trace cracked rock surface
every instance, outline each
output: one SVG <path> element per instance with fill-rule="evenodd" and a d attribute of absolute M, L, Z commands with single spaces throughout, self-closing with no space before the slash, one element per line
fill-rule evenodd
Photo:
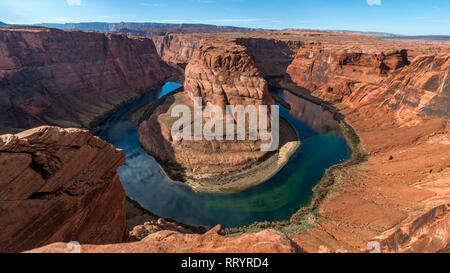
<path fill-rule="evenodd" d="M 0 231 L 0 252 L 13 252 L 26 250 L 54 242 L 75 240 L 86 243 L 119 243 L 128 238 L 125 214 L 125 192 L 118 178 L 117 167 L 124 162 L 124 153 L 113 146 L 92 135 L 87 130 L 73 129 L 64 129 L 56 127 L 42 126 L 13 135 L 0 135 Z"/>

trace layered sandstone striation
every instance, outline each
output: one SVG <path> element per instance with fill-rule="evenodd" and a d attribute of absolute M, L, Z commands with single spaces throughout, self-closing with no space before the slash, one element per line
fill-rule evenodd
<path fill-rule="evenodd" d="M 235 34 L 231 33 L 225 35 L 205 33 L 183 34 L 169 33 L 161 36 L 156 35 L 152 37 L 157 49 L 158 53 L 166 62 L 179 65 L 180 67 L 184 68 L 194 56 L 195 51 L 203 45 L 208 45 L 216 43 L 241 45 L 246 48 L 248 54 L 251 55 L 260 72 L 264 77 L 285 75 L 287 68 L 293 60 L 298 50 L 304 43 L 296 38 L 290 37 L 287 39 L 262 33 Z"/>
<path fill-rule="evenodd" d="M 344 97 L 349 96 L 360 84 L 369 84 L 378 85 L 391 74 L 408 64 L 407 55 L 407 50 L 402 50 L 384 53 L 385 52 L 376 53 L 356 51 L 325 49 L 320 46 L 309 45 L 301 48 L 292 63 L 289 67 L 288 72 L 296 84 L 309 90 L 313 91 L 313 95 L 317 96 L 327 101 L 336 102 L 341 101 Z"/>
<path fill-rule="evenodd" d="M 416 253 L 425 252 L 433 253 L 441 251 L 447 251 L 450 243 L 450 204 L 444 204 L 434 208 L 410 222 L 392 230 L 386 232 L 375 238 L 375 241 L 379 242 L 382 249 L 386 252 Z"/>
<path fill-rule="evenodd" d="M 251 234 L 247 234 L 237 237 L 226 237 L 219 235 L 220 228 L 219 226 L 202 235 L 194 234 L 184 234 L 176 231 L 166 230 L 150 234 L 139 242 L 135 242 L 122 244 L 98 245 L 81 245 L 81 253 L 301 253 L 303 250 L 285 235 L 273 230 L 267 230 Z M 66 252 L 67 243 L 56 243 L 29 251 L 33 253 L 62 253 Z"/>
<path fill-rule="evenodd" d="M 166 62 L 178 65 L 184 68 L 189 62 L 193 55 L 195 50 L 199 48 L 204 41 L 205 40 L 204 35 L 197 34 L 186 35 L 182 35 L 169 33 L 162 36 L 153 36 L 152 39 L 154 42 L 158 53 L 162 58 Z"/>
<path fill-rule="evenodd" d="M 255 64 L 258 68 L 264 77 L 273 77 L 286 75 L 287 69 L 294 59 L 298 50 L 303 46 L 303 42 L 294 39 L 290 40 L 275 39 L 268 37 L 242 37 L 235 40 L 237 44 L 244 46 L 255 61 Z"/>
<path fill-rule="evenodd" d="M 419 55 L 409 62 L 406 50 L 399 50 L 388 53 L 372 53 L 325 50 L 321 48 L 302 48 L 288 69 L 291 79 L 299 86 L 309 90 L 311 94 L 324 100 L 334 102 L 340 102 L 353 108 L 370 108 L 376 105 L 387 111 L 396 113 L 395 121 L 400 125 L 415 123 L 423 116 L 434 116 L 444 118 L 449 118 L 450 106 L 450 80 L 448 76 L 450 68 L 450 58 L 449 54 L 425 55 Z"/>
<path fill-rule="evenodd" d="M 153 107 L 147 119 L 139 125 L 139 140 L 146 151 L 160 161 L 167 174 L 175 180 L 184 182 L 199 191 L 222 192 L 227 191 L 231 192 L 243 190 L 265 181 L 275 174 L 286 162 L 298 145 L 297 137 L 295 131 L 286 121 L 282 120 L 280 126 L 285 133 L 280 135 L 280 149 L 276 152 L 261 151 L 261 140 L 246 140 L 238 141 L 236 136 L 231 140 L 180 140 L 172 138 L 171 129 L 175 119 L 170 116 L 174 106 L 181 104 L 188 105 L 192 112 L 194 107 L 193 102 L 194 97 L 200 97 L 204 106 L 213 104 L 223 108 L 227 105 L 240 105 L 247 106 L 274 105 L 266 83 L 245 47 L 236 44 L 218 43 L 201 46 L 196 52 L 186 68 L 184 88 L 184 93 L 179 93 L 166 97 Z"/>
<path fill-rule="evenodd" d="M 185 93 L 192 99 L 195 97 L 201 97 L 205 105 L 209 103 L 222 107 L 226 105 L 253 105 L 257 106 L 262 105 L 273 105 L 273 100 L 269 93 L 266 81 L 262 78 L 262 74 L 256 65 L 254 60 L 248 53 L 246 47 L 231 43 L 207 44 L 201 47 L 195 52 L 193 57 L 186 68 L 184 88 Z"/>
<path fill-rule="evenodd" d="M 355 129 L 360 139 L 360 146 L 369 156 L 367 161 L 338 170 L 333 170 L 334 184 L 314 214 L 308 214 L 302 219 L 314 227 L 293 235 L 294 240 L 308 251 L 314 252 L 319 251 L 319 246 L 325 246 L 334 251 L 338 250 L 359 251 L 370 241 L 380 241 L 383 252 L 435 252 L 445 249 L 449 243 L 448 224 L 450 195 L 448 191 L 450 178 L 449 167 L 450 142 L 448 114 L 449 110 L 449 61 L 450 51 L 445 47 L 438 52 L 430 55 L 426 48 L 415 47 L 414 58 L 405 59 L 405 51 L 393 48 L 383 51 L 376 47 L 366 47 L 358 52 L 337 50 L 333 47 L 320 45 L 318 49 L 313 47 L 301 49 L 288 70 L 291 79 L 303 88 L 305 95 L 311 94 L 328 101 L 338 102 L 333 106 L 345 116 L 345 121 Z M 405 47 L 411 46 L 405 42 Z"/>
<path fill-rule="evenodd" d="M 171 68 L 161 60 L 151 39 L 102 33 L 73 31 L 63 31 L 54 29 L 31 27 L 9 27 L 0 29 L 0 91 L 2 95 L 0 101 L 0 127 L 2 132 L 29 128 L 46 124 L 67 127 L 80 127 L 89 128 L 94 127 L 96 121 L 122 103 L 134 98 L 145 92 L 158 87 L 171 75 Z"/>
<path fill-rule="evenodd" d="M 16 252 L 34 248 L 58 241 L 76 241 L 95 244 L 103 243 L 119 243 L 128 239 L 128 233 L 125 212 L 125 192 L 118 178 L 117 167 L 124 162 L 124 154 L 113 146 L 91 135 L 88 131 L 77 129 L 65 129 L 44 126 L 25 131 L 15 135 L 0 135 L 0 218 L 0 252 Z"/>

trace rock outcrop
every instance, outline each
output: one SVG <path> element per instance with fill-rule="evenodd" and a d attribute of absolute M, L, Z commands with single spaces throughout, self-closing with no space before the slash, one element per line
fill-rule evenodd
<path fill-rule="evenodd" d="M 91 135 L 88 131 L 77 129 L 63 129 L 56 127 L 39 127 L 13 135 L 0 135 L 0 231 L 0 252 L 14 252 L 27 250 L 60 241 L 76 241 L 95 244 L 120 243 L 128 239 L 128 233 L 125 214 L 125 193 L 118 177 L 117 169 L 124 161 L 124 154 L 111 145 Z"/>
<path fill-rule="evenodd" d="M 161 60 L 151 39 L 103 33 L 71 31 L 32 27 L 8 27 L 0 29 L 0 109 L 0 130 L 12 132 L 43 125 L 55 125 L 65 127 L 79 127 L 88 128 L 95 127 L 95 121 L 122 103 L 134 98 L 145 92 L 158 87 L 171 75 L 171 68 Z"/>
<path fill-rule="evenodd" d="M 188 64 L 193 55 L 195 50 L 199 48 L 204 41 L 204 35 L 197 35 L 193 34 L 189 35 L 179 35 L 170 33 L 163 36 L 153 36 L 152 39 L 154 42 L 158 53 L 162 58 L 166 62 L 178 65 L 183 68 Z"/>
<path fill-rule="evenodd" d="M 275 153 L 261 150 L 261 140 L 249 140 L 247 131 L 246 140 L 238 140 L 235 135 L 233 140 L 207 140 L 203 137 L 199 140 L 193 140 L 173 139 L 171 132 L 173 123 L 178 119 L 171 118 L 171 111 L 174 105 L 181 104 L 188 105 L 193 112 L 193 103 L 194 97 L 201 97 L 203 106 L 214 104 L 224 109 L 226 105 L 240 105 L 247 106 L 274 105 L 266 82 L 261 75 L 253 59 L 247 52 L 245 47 L 231 43 L 204 44 L 197 50 L 186 68 L 184 88 L 184 92 L 167 96 L 152 107 L 148 117 L 139 125 L 139 140 L 146 151 L 158 160 L 171 178 L 186 183 L 198 191 L 218 192 L 243 190 L 268 180 L 272 176 L 285 164 L 292 153 L 298 146 L 297 136 L 294 129 L 284 120 L 280 121 L 280 126 L 283 133 L 280 134 L 280 150 Z"/>
<path fill-rule="evenodd" d="M 350 95 L 359 84 L 379 84 L 391 74 L 401 68 L 408 64 L 407 55 L 407 50 L 402 50 L 385 53 L 383 52 L 377 53 L 357 51 L 328 49 L 323 48 L 319 45 L 311 45 L 300 48 L 294 60 L 288 69 L 288 72 L 296 84 L 313 92 L 313 94 L 325 100 L 333 102 L 339 102 L 345 97 Z"/>
<path fill-rule="evenodd" d="M 450 56 L 442 54 L 440 55 L 421 55 L 412 60 L 410 65 L 406 66 L 378 84 L 362 84 L 356 85 L 354 89 L 343 102 L 350 107 L 355 108 L 365 109 L 369 112 L 375 106 L 389 114 L 394 116 L 393 120 L 400 126 L 418 125 L 423 117 L 432 116 L 446 119 L 450 118 L 450 79 L 448 75 L 450 71 Z M 387 119 L 386 122 L 391 122 L 391 119 Z"/>
<path fill-rule="evenodd" d="M 262 78 L 262 74 L 256 65 L 254 60 L 248 53 L 246 47 L 231 43 L 216 43 L 202 46 L 197 50 L 186 68 L 184 88 L 185 93 L 192 99 L 195 97 L 201 97 L 205 106 L 209 103 L 220 106 L 231 105 L 253 105 L 257 106 L 262 105 L 274 105 L 273 100 L 269 93 L 266 81 Z"/>
<path fill-rule="evenodd" d="M 391 108 L 399 110 L 399 118 L 406 117 L 405 120 L 409 117 L 420 116 L 433 116 L 448 119 L 450 118 L 450 54 L 438 54 L 436 55 L 421 55 L 412 60 L 411 64 L 404 68 L 396 75 L 384 82 L 381 89 L 386 95 L 386 99 L 390 99 L 388 104 Z M 387 95 L 393 93 L 392 98 Z"/>
<path fill-rule="evenodd" d="M 194 234 L 183 234 L 176 231 L 160 231 L 149 235 L 141 241 L 137 242 L 121 244 L 99 245 L 81 245 L 81 253 L 299 253 L 303 250 L 298 246 L 285 235 L 273 230 L 267 230 L 256 233 L 251 233 L 236 237 L 225 237 L 218 234 L 220 227 L 216 227 L 207 233 L 202 235 Z M 29 251 L 33 253 L 62 253 L 67 252 L 67 243 L 56 243 Z"/>
<path fill-rule="evenodd" d="M 406 50 L 399 50 L 388 53 L 381 52 L 375 53 L 339 51 L 312 47 L 301 48 L 295 59 L 288 69 L 291 79 L 298 85 L 307 89 L 315 96 L 327 101 L 340 102 L 354 108 L 369 108 L 374 106 L 384 108 L 397 114 L 397 121 L 399 125 L 416 122 L 417 116 L 430 115 L 449 119 L 450 105 L 450 79 L 448 75 L 450 70 L 450 57 L 444 54 L 430 55 L 419 55 L 409 62 Z"/>
<path fill-rule="evenodd" d="M 423 215 L 413 220 L 411 223 L 405 224 L 399 227 L 384 233 L 380 236 L 373 240 L 379 242 L 383 252 L 402 253 L 435 253 L 447 248 L 450 243 L 450 204 L 445 204 L 432 209 Z"/>
<path fill-rule="evenodd" d="M 262 76 L 284 76 L 288 67 L 292 62 L 298 50 L 303 44 L 301 41 L 294 39 L 293 40 L 276 38 L 264 34 L 256 35 L 238 35 L 228 34 L 224 36 L 216 34 L 210 34 L 206 33 L 198 34 L 179 34 L 169 33 L 162 36 L 151 36 L 156 46 L 159 55 L 167 62 L 172 64 L 176 64 L 183 68 L 187 65 L 194 56 L 195 51 L 203 45 L 217 44 L 240 45 L 246 48 L 248 55 L 251 55 Z"/>
<path fill-rule="evenodd" d="M 287 69 L 294 59 L 298 50 L 303 46 L 303 42 L 296 40 L 281 40 L 281 39 L 250 37 L 252 38 L 238 38 L 235 40 L 237 44 L 244 46 L 255 61 L 255 64 L 263 76 L 266 77 L 285 76 L 287 72 Z"/>

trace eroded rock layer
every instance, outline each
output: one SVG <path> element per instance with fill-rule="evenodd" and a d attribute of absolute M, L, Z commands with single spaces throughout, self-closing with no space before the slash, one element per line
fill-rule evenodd
<path fill-rule="evenodd" d="M 171 73 L 168 65 L 161 60 L 151 39 L 102 33 L 73 31 L 62 31 L 54 29 L 9 27 L 0 29 L 0 109 L 0 127 L 3 132 L 49 124 L 65 127 L 92 127 L 95 120 L 125 101 L 135 98 L 142 93 L 158 87 Z"/>
<path fill-rule="evenodd" d="M 137 242 L 123 244 L 101 245 L 82 245 L 80 251 L 83 253 L 299 253 L 303 250 L 298 246 L 285 235 L 273 230 L 267 230 L 252 234 L 247 234 L 237 237 L 225 237 L 218 234 L 218 227 L 203 235 L 193 234 L 183 234 L 176 231 L 164 230 L 149 235 L 141 241 Z M 35 249 L 29 252 L 36 253 L 62 253 L 66 252 L 67 243 L 56 243 L 41 248 Z"/>
<path fill-rule="evenodd" d="M 375 239 L 375 240 L 379 242 L 382 249 L 386 252 L 418 253 L 423 252 L 434 253 L 447 249 L 450 242 L 450 204 L 444 204 L 434 208 L 409 223 L 384 233 Z"/>
<path fill-rule="evenodd" d="M 350 95 L 357 85 L 361 83 L 366 84 L 379 84 L 392 73 L 408 64 L 407 55 L 407 50 L 402 50 L 385 53 L 383 52 L 377 53 L 357 51 L 333 50 L 325 49 L 315 45 L 302 47 L 289 67 L 288 72 L 292 79 L 299 85 L 315 92 L 312 94 L 319 96 L 325 100 L 334 102 L 340 101 L 346 96 Z"/>
<path fill-rule="evenodd" d="M 189 62 L 192 57 L 195 50 L 200 47 L 204 40 L 204 35 L 185 35 L 167 34 L 163 36 L 155 36 L 151 38 L 154 42 L 158 53 L 166 62 L 179 65 L 184 68 Z"/>
<path fill-rule="evenodd" d="M 371 107 L 375 105 L 397 113 L 397 121 L 401 124 L 417 121 L 417 116 L 431 115 L 448 119 L 450 111 L 450 79 L 448 75 L 450 70 L 450 56 L 445 54 L 429 55 L 419 55 L 409 62 L 406 50 L 398 50 L 390 52 L 367 52 L 339 51 L 314 47 L 307 47 L 300 49 L 295 59 L 288 69 L 291 78 L 296 84 L 309 90 L 313 95 L 325 100 L 333 102 L 341 102 L 352 107 Z"/>
<path fill-rule="evenodd" d="M 226 105 L 253 105 L 257 106 L 262 105 L 273 105 L 273 101 L 268 91 L 267 83 L 263 78 L 253 59 L 248 53 L 246 47 L 231 43 L 216 43 L 202 46 L 197 50 L 186 68 L 184 88 L 185 93 L 192 99 L 195 97 L 201 97 L 205 106 L 209 103 L 223 107 Z"/>
<path fill-rule="evenodd" d="M 369 241 L 380 241 L 382 252 L 434 252 L 444 250 L 449 243 L 448 224 L 450 195 L 448 191 L 450 178 L 448 165 L 450 152 L 449 131 L 449 81 L 448 74 L 450 67 L 448 47 L 439 48 L 413 47 L 408 42 L 398 43 L 414 53 L 414 57 L 406 59 L 409 54 L 399 48 L 389 47 L 382 40 L 371 45 L 355 45 L 349 50 L 340 50 L 338 46 L 318 44 L 300 49 L 288 71 L 292 80 L 304 89 L 300 92 L 306 96 L 311 94 L 324 100 L 338 103 L 334 105 L 345 117 L 346 122 L 352 126 L 359 136 L 362 150 L 368 154 L 368 161 L 333 171 L 334 184 L 318 208 L 318 215 L 309 214 L 302 219 L 315 227 L 293 235 L 294 240 L 308 251 L 315 252 L 320 251 L 319 246 L 325 246 L 335 251 L 361 251 Z"/>
<path fill-rule="evenodd" d="M 252 37 L 247 38 L 238 38 L 235 40 L 237 44 L 245 46 L 248 52 L 253 58 L 255 60 L 255 64 L 259 69 L 264 77 L 283 76 L 286 74 L 288 66 L 291 64 L 298 50 L 303 44 L 301 41 L 295 40 L 289 40 L 273 39 L 269 37 L 264 38 Z"/>
<path fill-rule="evenodd" d="M 124 162 L 124 154 L 111 145 L 91 135 L 88 131 L 77 129 L 63 129 L 56 127 L 40 127 L 13 135 L 0 135 L 0 231 L 0 252 L 14 252 L 27 250 L 60 241 L 76 241 L 95 244 L 102 243 L 120 243 L 128 238 L 128 233 L 125 214 L 125 192 L 118 178 L 117 167 Z"/>
<path fill-rule="evenodd" d="M 262 34 L 256 35 L 241 35 L 231 34 L 223 35 L 203 33 L 201 34 L 178 34 L 170 33 L 162 36 L 152 36 L 158 52 L 163 59 L 169 63 L 178 65 L 183 68 L 187 65 L 194 55 L 195 50 L 199 48 L 203 45 L 209 45 L 213 43 L 224 44 L 233 44 L 240 45 L 246 48 L 248 54 L 252 56 L 256 66 L 264 77 L 285 75 L 287 68 L 293 60 L 299 48 L 302 46 L 303 42 L 297 39 L 283 39 L 283 37 L 274 36 L 274 37 Z"/>

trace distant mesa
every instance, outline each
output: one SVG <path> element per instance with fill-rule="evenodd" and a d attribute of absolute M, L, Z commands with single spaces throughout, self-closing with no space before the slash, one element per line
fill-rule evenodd
<path fill-rule="evenodd" d="M 62 24 L 56 23 L 43 23 L 33 25 L 35 26 L 40 26 L 65 30 L 78 29 L 76 30 L 89 31 L 112 32 L 118 31 L 122 29 L 138 30 L 159 29 L 187 29 L 191 28 L 198 29 L 216 29 L 221 31 L 228 30 L 237 31 L 252 30 L 248 28 L 235 27 L 231 26 L 219 26 L 207 24 L 176 24 L 164 23 L 146 22 L 142 23 L 130 22 L 108 23 L 104 22 L 82 22 L 80 23 L 66 23 Z"/>

